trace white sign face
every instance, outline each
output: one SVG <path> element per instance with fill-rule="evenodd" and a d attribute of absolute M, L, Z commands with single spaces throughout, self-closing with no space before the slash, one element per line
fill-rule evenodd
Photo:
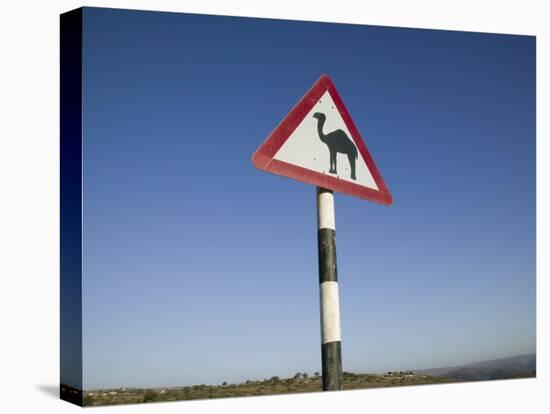
<path fill-rule="evenodd" d="M 328 90 L 322 96 L 275 154 L 274 159 L 281 161 L 336 178 L 376 190 L 379 189 L 366 163 L 357 147 Z"/>

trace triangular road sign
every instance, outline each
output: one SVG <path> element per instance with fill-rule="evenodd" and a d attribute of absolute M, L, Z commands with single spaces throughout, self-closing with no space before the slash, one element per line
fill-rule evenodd
<path fill-rule="evenodd" d="M 392 197 L 383 179 L 331 79 L 324 74 L 312 87 L 276 128 L 254 154 L 252 159 L 255 166 L 260 169 L 318 186 L 387 205 L 392 204 Z"/>

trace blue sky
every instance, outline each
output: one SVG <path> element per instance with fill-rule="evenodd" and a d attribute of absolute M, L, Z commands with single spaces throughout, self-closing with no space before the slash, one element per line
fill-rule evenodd
<path fill-rule="evenodd" d="M 535 37 L 98 9 L 84 11 L 83 62 L 84 181 L 83 332 L 84 389 L 127 386 L 162 386 L 230 382 L 321 370 L 315 203 L 315 187 L 256 170 L 250 161 L 253 152 L 322 73 L 332 78 L 394 197 L 390 208 L 337 193 L 335 199 L 344 371 L 367 372 L 444 366 L 535 351 Z"/>

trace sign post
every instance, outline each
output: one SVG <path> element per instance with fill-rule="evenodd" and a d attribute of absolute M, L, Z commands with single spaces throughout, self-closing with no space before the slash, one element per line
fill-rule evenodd
<path fill-rule="evenodd" d="M 339 390 L 343 388 L 339 301 L 336 255 L 334 202 L 333 190 L 388 206 L 392 203 L 392 197 L 378 169 L 331 79 L 323 74 L 252 156 L 253 164 L 259 169 L 315 185 L 317 189 L 318 256 L 319 266 L 323 390 Z"/>
<path fill-rule="evenodd" d="M 320 287 L 320 300 L 322 356 L 322 378 L 323 390 L 339 390 L 343 388 L 340 324 L 339 303 L 336 252 L 335 229 L 334 196 L 332 191 L 317 186 L 317 208 L 318 242 L 319 279 Z"/>

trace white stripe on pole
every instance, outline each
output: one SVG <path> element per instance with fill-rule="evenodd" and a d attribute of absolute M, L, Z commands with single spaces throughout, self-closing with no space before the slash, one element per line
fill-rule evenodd
<path fill-rule="evenodd" d="M 325 228 L 335 230 L 334 198 L 333 192 L 329 191 L 318 191 L 317 195 L 318 199 L 318 230 Z"/>
<path fill-rule="evenodd" d="M 323 344 L 335 341 L 341 341 L 340 330 L 339 299 L 338 290 L 338 282 L 328 281 L 320 284 L 321 306 L 321 319 L 322 341 Z"/>

